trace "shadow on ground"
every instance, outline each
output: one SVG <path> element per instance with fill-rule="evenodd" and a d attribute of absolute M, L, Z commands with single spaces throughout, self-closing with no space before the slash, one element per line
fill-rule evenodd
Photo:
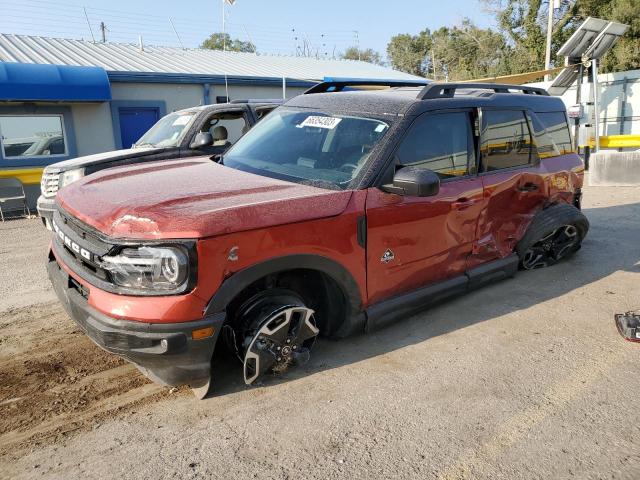
<path fill-rule="evenodd" d="M 267 377 L 264 381 L 265 386 L 278 384 L 320 371 L 331 369 L 381 355 L 457 330 L 507 314 L 519 311 L 560 296 L 607 277 L 617 271 L 640 272 L 640 202 L 609 207 L 584 209 L 592 226 L 581 250 L 571 258 L 550 268 L 517 273 L 516 277 L 478 290 L 432 308 L 371 334 L 336 341 L 321 339 L 315 345 L 310 362 L 302 368 L 293 369 L 280 377 Z M 213 387 L 209 396 L 222 396 L 247 388 L 243 383 L 241 364 L 229 355 L 218 355 L 214 358 Z"/>

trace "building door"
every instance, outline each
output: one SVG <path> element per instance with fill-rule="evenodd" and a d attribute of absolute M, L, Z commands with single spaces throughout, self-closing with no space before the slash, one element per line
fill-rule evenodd
<path fill-rule="evenodd" d="M 155 107 L 121 107 L 118 109 L 119 115 L 120 129 L 122 144 L 122 148 L 126 149 L 131 147 L 137 140 L 159 120 L 160 116 L 159 108 Z"/>

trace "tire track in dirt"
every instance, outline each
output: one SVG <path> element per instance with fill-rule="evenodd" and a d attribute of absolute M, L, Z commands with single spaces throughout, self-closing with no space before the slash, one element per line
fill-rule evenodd
<path fill-rule="evenodd" d="M 48 303 L 0 313 L 0 457 L 9 454 L 15 456 L 34 443 L 53 442 L 60 436 L 71 432 L 90 428 L 94 423 L 104 421 L 131 407 L 159 400 L 166 395 L 167 389 L 151 383 L 133 366 L 116 356 L 101 350 L 76 326 L 58 303 Z"/>

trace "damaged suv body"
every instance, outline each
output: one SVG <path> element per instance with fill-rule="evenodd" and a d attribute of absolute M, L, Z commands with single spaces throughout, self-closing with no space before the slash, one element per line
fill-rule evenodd
<path fill-rule="evenodd" d="M 321 84 L 272 112 L 214 164 L 207 157 L 115 168 L 84 178 L 59 193 L 53 219 L 54 236 L 47 269 L 58 296 L 71 315 L 98 345 L 135 363 L 153 380 L 170 385 L 189 384 L 200 397 L 206 394 L 211 382 L 213 352 L 223 343 L 241 358 L 245 383 L 307 361 L 316 336 L 342 337 L 375 329 L 443 299 L 513 275 L 519 270 L 548 266 L 578 251 L 589 226 L 579 207 L 584 165 L 573 151 L 563 103 L 540 89 L 489 84 L 429 84 L 425 87 L 403 86 L 381 90 L 343 91 L 346 83 Z"/>

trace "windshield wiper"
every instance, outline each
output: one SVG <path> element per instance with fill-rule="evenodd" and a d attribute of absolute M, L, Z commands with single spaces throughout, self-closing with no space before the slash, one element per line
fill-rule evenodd
<path fill-rule="evenodd" d="M 142 143 L 140 144 L 135 144 L 134 146 L 135 148 L 146 147 L 155 147 L 157 146 L 151 143 Z"/>

